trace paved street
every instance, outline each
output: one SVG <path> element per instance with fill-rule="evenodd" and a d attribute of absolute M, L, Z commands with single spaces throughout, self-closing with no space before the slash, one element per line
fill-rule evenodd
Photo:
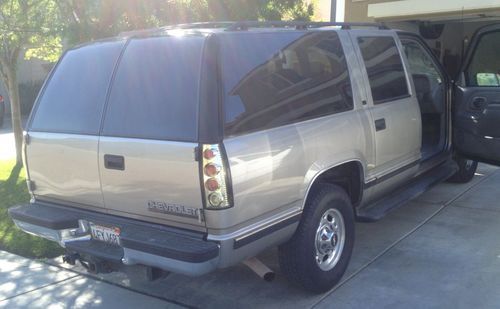
<path fill-rule="evenodd" d="M 15 159 L 15 147 L 14 136 L 12 132 L 10 114 L 8 114 L 4 119 L 4 124 L 2 128 L 0 128 L 0 160 L 6 160 Z M 22 119 L 23 127 L 27 120 L 27 115 Z"/>
<path fill-rule="evenodd" d="M 10 120 L 7 120 L 7 116 L 4 123 L 4 125 L 0 130 L 0 160 L 6 160 L 15 158 L 14 136 L 12 132 L 11 127 Z"/>
<path fill-rule="evenodd" d="M 264 282 L 243 265 L 209 274 L 199 278 L 191 278 L 174 274 L 155 282 L 143 282 L 135 268 L 126 275 L 118 273 L 100 276 L 97 281 L 75 272 L 84 270 L 77 267 L 68 272 L 56 267 L 34 262 L 4 253 L 0 255 L 0 305 L 10 308 L 19 306 L 46 307 L 50 304 L 62 307 L 83 307 L 103 305 L 107 308 L 135 308 L 139 305 L 149 308 L 175 307 L 179 306 L 220 308 L 233 307 L 245 308 L 268 307 L 302 308 L 306 307 L 329 308 L 379 308 L 384 307 L 439 308 L 491 308 L 500 306 L 500 193 L 500 170 L 486 165 L 481 165 L 473 182 L 465 185 L 441 184 L 378 222 L 357 224 L 356 244 L 349 269 L 341 284 L 332 291 L 323 295 L 311 295 L 289 285 L 280 274 L 275 250 L 268 250 L 260 258 L 277 272 L 277 279 L 273 283 Z M 62 266 L 59 259 L 48 262 Z"/>

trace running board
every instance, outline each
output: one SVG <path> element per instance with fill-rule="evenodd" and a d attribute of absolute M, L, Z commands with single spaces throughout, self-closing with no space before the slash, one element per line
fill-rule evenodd
<path fill-rule="evenodd" d="M 403 205 L 408 201 L 420 195 L 431 188 L 452 176 L 458 170 L 456 163 L 453 161 L 449 161 L 419 176 L 401 188 L 369 205 L 363 207 L 357 210 L 357 220 L 361 222 L 374 222 L 379 220 L 391 211 L 396 209 Z"/>

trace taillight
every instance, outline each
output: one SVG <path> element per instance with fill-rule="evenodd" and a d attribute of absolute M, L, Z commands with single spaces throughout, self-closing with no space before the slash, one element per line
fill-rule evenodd
<path fill-rule="evenodd" d="M 201 148 L 201 170 L 203 182 L 203 187 L 205 202 L 205 207 L 208 209 L 222 209 L 231 207 L 232 205 L 228 180 L 228 167 L 224 165 L 226 164 L 223 159 L 223 154 L 219 145 L 210 145 L 204 144 Z"/>

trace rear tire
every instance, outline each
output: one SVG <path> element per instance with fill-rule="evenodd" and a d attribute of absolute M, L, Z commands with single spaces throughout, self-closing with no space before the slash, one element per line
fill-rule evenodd
<path fill-rule="evenodd" d="M 343 189 L 336 185 L 322 184 L 316 186 L 309 195 L 298 227 L 292 239 L 279 247 L 279 260 L 281 269 L 287 279 L 309 291 L 316 293 L 326 292 L 332 288 L 340 281 L 349 263 L 354 243 L 354 211 L 349 197 Z"/>
<path fill-rule="evenodd" d="M 452 176 L 448 179 L 448 182 L 457 183 L 467 183 L 467 182 L 471 181 L 474 176 L 478 166 L 478 162 L 461 157 L 456 156 L 454 159 L 457 163 L 459 167 L 459 170 Z"/>

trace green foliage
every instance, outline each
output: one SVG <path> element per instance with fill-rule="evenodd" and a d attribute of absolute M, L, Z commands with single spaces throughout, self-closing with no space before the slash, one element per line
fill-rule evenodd
<path fill-rule="evenodd" d="M 192 22 L 211 21 L 256 20 L 309 20 L 313 14 L 313 4 L 306 5 L 304 0 L 169 0 L 151 0 L 147 1 L 131 0 L 110 0 L 106 1 L 90 0 L 65 0 L 58 3 L 65 26 L 64 36 L 70 44 L 79 43 L 116 35 L 123 31 L 142 29 L 172 24 Z"/>
<path fill-rule="evenodd" d="M 29 59 L 33 57 L 49 61 L 56 61 L 61 54 L 62 48 L 60 33 L 62 29 L 59 16 L 59 9 L 57 5 L 57 1 L 51 0 L 0 0 L 0 56 L 11 65 L 16 66 L 16 52 L 24 52 L 24 56 Z"/>
<path fill-rule="evenodd" d="M 19 165 L 15 165 L 15 161 L 0 161 L 0 250 L 3 250 L 27 257 L 43 258 L 44 257 L 54 257 L 60 255 L 63 251 L 56 243 L 48 241 L 38 237 L 32 236 L 22 231 L 16 227 L 8 215 L 7 211 L 9 207 L 21 203 L 25 203 L 29 201 L 29 195 L 27 191 L 23 168 Z"/>

